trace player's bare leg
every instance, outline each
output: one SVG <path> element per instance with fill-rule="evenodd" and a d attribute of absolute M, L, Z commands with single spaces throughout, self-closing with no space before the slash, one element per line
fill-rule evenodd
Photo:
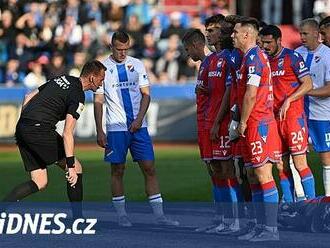
<path fill-rule="evenodd" d="M 125 168 L 125 164 L 112 164 L 111 169 L 111 182 L 112 196 L 115 197 L 123 196 L 124 194 L 124 190 L 123 179 Z"/>
<path fill-rule="evenodd" d="M 156 174 L 156 170 L 154 165 L 154 161 L 139 161 L 139 165 L 144 176 L 145 182 L 145 189 L 147 196 L 150 196 L 155 195 L 160 193 L 159 185 L 158 180 Z"/>
<path fill-rule="evenodd" d="M 76 183 L 74 187 L 71 186 L 69 182 L 67 182 L 67 195 L 69 199 L 72 204 L 72 215 L 74 219 L 80 218 L 83 216 L 82 213 L 83 190 L 83 181 L 82 166 L 78 159 L 76 157 L 74 167 L 78 177 Z M 67 170 L 66 162 L 66 158 L 61 160 L 56 163 L 59 167 L 65 171 Z"/>
<path fill-rule="evenodd" d="M 17 186 L 8 194 L 7 194 L 3 200 L 5 202 L 17 202 L 30 195 L 46 188 L 48 183 L 47 170 L 45 169 L 38 169 L 30 172 L 31 180 L 28 181 L 21 184 Z"/>
<path fill-rule="evenodd" d="M 113 205 L 115 209 L 118 216 L 118 222 L 119 226 L 125 227 L 129 227 L 133 225 L 131 223 L 127 216 L 125 204 L 125 200 L 124 189 L 123 179 L 125 168 L 125 164 L 111 164 L 111 179 L 112 199 Z"/>
<path fill-rule="evenodd" d="M 44 190 L 47 186 L 48 182 L 47 169 L 38 169 L 30 172 L 31 180 L 35 182 L 38 187 L 39 190 Z"/>
<path fill-rule="evenodd" d="M 303 185 L 304 192 L 307 199 L 311 199 L 315 198 L 315 183 L 313 175 L 308 165 L 307 160 L 306 154 L 301 154 L 299 155 L 292 155 L 292 157 L 294 165 L 298 172 L 300 176 L 302 185 Z"/>
<path fill-rule="evenodd" d="M 325 196 L 330 196 L 330 152 L 323 152 L 319 153 L 319 154 L 323 167 L 323 180 L 325 192 Z"/>
<path fill-rule="evenodd" d="M 144 161 L 138 161 L 138 163 L 144 176 L 145 182 L 145 190 L 147 195 L 155 217 L 155 220 L 156 224 L 164 225 L 169 226 L 178 226 L 180 222 L 172 220 L 168 218 L 164 215 L 163 206 L 163 200 L 160 192 L 159 185 L 156 173 L 155 165 L 153 160 L 146 160 Z"/>

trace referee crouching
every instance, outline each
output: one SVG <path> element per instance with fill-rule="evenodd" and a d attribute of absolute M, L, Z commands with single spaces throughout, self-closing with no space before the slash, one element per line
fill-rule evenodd
<path fill-rule="evenodd" d="M 3 200 L 6 202 L 15 202 L 41 190 L 46 188 L 48 180 L 47 177 L 47 166 L 56 162 L 62 168 L 66 170 L 67 186 L 68 197 L 71 202 L 81 202 L 83 198 L 82 171 L 82 167 L 80 163 L 74 156 L 74 139 L 73 135 L 76 122 L 80 115 L 84 107 L 85 96 L 84 91 L 91 90 L 95 91 L 103 84 L 106 68 L 101 62 L 95 60 L 85 63 L 79 78 L 66 75 L 60 76 L 49 80 L 37 89 L 26 96 L 22 105 L 22 110 L 21 115 L 16 127 L 16 137 L 17 143 L 26 171 L 30 173 L 31 179 L 15 187 Z M 65 120 L 63 136 L 59 135 L 56 131 L 55 125 L 61 120 Z M 73 218 L 81 216 L 81 207 L 79 212 L 73 210 Z"/>

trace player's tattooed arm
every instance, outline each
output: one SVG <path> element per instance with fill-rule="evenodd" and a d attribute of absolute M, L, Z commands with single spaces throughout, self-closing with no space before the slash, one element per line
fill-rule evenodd
<path fill-rule="evenodd" d="M 31 92 L 26 95 L 25 96 L 25 97 L 22 104 L 22 112 L 26 106 L 30 101 L 33 97 L 37 95 L 39 91 L 37 88 L 36 90 L 35 90 Z"/>
<path fill-rule="evenodd" d="M 279 114 L 280 120 L 284 120 L 286 117 L 287 110 L 289 109 L 291 102 L 295 101 L 299 99 L 305 95 L 312 90 L 313 86 L 312 80 L 310 76 L 311 75 L 306 75 L 299 79 L 299 80 L 301 83 L 300 87 L 291 95 L 286 99 L 280 109 Z"/>
<path fill-rule="evenodd" d="M 326 81 L 328 82 L 325 82 L 325 86 L 318 88 L 312 90 L 308 92 L 309 97 L 310 96 L 323 98 L 326 97 L 330 97 L 330 81 Z"/>

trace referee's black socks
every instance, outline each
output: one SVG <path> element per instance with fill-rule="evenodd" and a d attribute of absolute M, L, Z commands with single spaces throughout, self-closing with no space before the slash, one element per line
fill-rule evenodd
<path fill-rule="evenodd" d="M 71 187 L 69 182 L 67 182 L 67 194 L 69 199 L 72 204 L 71 203 L 72 209 L 72 215 L 74 219 L 81 218 L 82 218 L 82 210 L 83 190 L 83 174 L 77 174 L 78 177 L 77 182 L 74 187 Z"/>
<path fill-rule="evenodd" d="M 15 202 L 19 201 L 28 196 L 39 191 L 39 189 L 37 185 L 34 181 L 30 180 L 28 181 L 23 183 L 15 187 L 3 200 L 5 202 Z"/>

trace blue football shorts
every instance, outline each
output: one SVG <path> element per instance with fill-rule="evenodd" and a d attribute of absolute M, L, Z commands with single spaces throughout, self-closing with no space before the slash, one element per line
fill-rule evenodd
<path fill-rule="evenodd" d="M 309 135 L 312 141 L 312 143 L 313 147 L 316 152 L 326 152 L 330 151 L 330 121 L 325 120 L 311 120 L 309 119 L 308 121 Z"/>
<path fill-rule="evenodd" d="M 129 149 L 134 162 L 143 161 L 147 161 L 154 160 L 154 152 L 152 142 L 148 132 L 147 128 L 141 128 L 134 133 L 127 131 L 111 131 L 107 132 L 107 146 L 105 152 L 104 160 L 113 164 L 125 164 L 128 151 Z"/>

